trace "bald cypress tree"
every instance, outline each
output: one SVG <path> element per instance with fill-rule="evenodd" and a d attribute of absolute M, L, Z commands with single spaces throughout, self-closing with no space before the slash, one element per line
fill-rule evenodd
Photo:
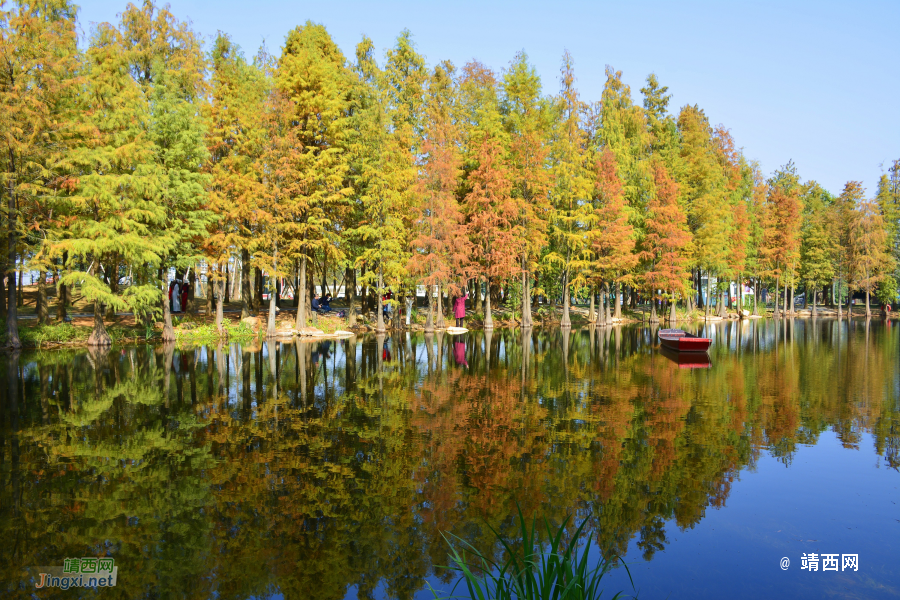
<path fill-rule="evenodd" d="M 209 199 L 209 207 L 219 218 L 212 226 L 203 248 L 209 265 L 219 272 L 223 270 L 235 250 L 241 255 L 241 284 L 242 318 L 250 316 L 250 283 L 251 255 L 255 240 L 255 205 L 260 178 L 256 163 L 265 141 L 263 122 L 264 102 L 271 88 L 271 82 L 258 64 L 248 62 L 239 48 L 225 35 L 220 33 L 214 41 L 211 56 L 211 102 L 206 106 L 208 126 L 206 140 L 210 157 L 204 170 L 211 175 Z M 219 313 L 225 290 L 218 290 L 217 321 L 221 326 Z M 215 278 L 214 273 L 208 272 L 210 284 Z"/>
<path fill-rule="evenodd" d="M 339 257 L 341 250 L 336 241 L 335 216 L 350 194 L 347 179 L 348 90 L 351 82 L 343 54 L 322 25 L 309 22 L 289 33 L 275 73 L 275 90 L 270 107 L 270 144 L 259 169 L 265 176 L 264 185 L 273 209 L 269 210 L 273 230 L 255 256 L 258 266 L 271 272 L 269 315 L 269 334 L 274 335 L 274 278 L 288 273 L 287 265 L 297 262 L 300 266 L 299 304 L 296 327 L 306 327 L 305 293 L 307 265 L 318 253 Z M 282 250 L 276 247 L 278 238 L 283 240 Z"/>
<path fill-rule="evenodd" d="M 522 301 L 522 327 L 529 327 L 533 325 L 531 308 L 532 280 L 540 267 L 540 256 L 548 241 L 549 218 L 551 210 L 548 193 L 552 183 L 551 172 L 548 166 L 551 106 L 541 95 L 541 81 L 533 66 L 529 64 L 527 55 L 519 52 L 513 60 L 502 81 L 501 112 L 505 129 L 509 137 L 508 165 L 513 197 L 518 211 L 517 224 L 522 233 L 520 250 Z"/>
<path fill-rule="evenodd" d="M 561 69 L 561 88 L 556 107 L 558 119 L 551 151 L 551 157 L 554 185 L 550 192 L 553 209 L 551 224 L 551 246 L 544 258 L 547 265 L 560 270 L 563 304 L 561 327 L 571 327 L 571 322 L 569 314 L 570 292 L 586 285 L 590 259 L 590 254 L 586 232 L 591 229 L 594 220 L 593 207 L 590 201 L 592 184 L 587 153 L 587 139 L 582 120 L 584 105 L 575 86 L 574 64 L 571 55 L 565 52 Z"/>
<path fill-rule="evenodd" d="M 830 203 L 829 195 L 816 182 L 810 182 L 804 186 L 804 208 L 801 232 L 801 277 L 811 289 L 813 298 L 812 315 L 817 314 L 817 291 L 834 278 L 834 260 L 835 244 L 828 226 Z"/>
<path fill-rule="evenodd" d="M 498 85 L 494 74 L 480 63 L 470 62 L 465 67 L 461 86 L 467 99 L 466 121 L 469 125 L 466 135 L 467 165 L 463 211 L 466 216 L 466 230 L 471 241 L 472 273 L 484 281 L 486 292 L 484 307 L 484 328 L 492 329 L 491 286 L 512 276 L 517 266 L 523 232 L 520 223 L 520 209 L 513 197 L 507 158 L 508 137 L 502 126 L 498 101 Z"/>
<path fill-rule="evenodd" d="M 361 66 L 368 97 L 362 108 L 358 109 L 354 120 L 355 140 L 352 151 L 358 172 L 357 180 L 361 218 L 351 233 L 360 249 L 356 259 L 357 265 L 370 268 L 360 278 L 360 282 L 374 288 L 376 295 L 376 331 L 385 331 L 382 298 L 390 288 L 397 291 L 407 281 L 412 227 L 412 221 L 415 217 L 417 168 L 416 155 L 421 147 L 421 105 L 427 73 L 424 60 L 416 51 L 409 32 L 405 31 L 399 37 L 395 46 L 388 51 L 385 69 L 380 69 L 371 54 L 366 57 Z"/>
<path fill-rule="evenodd" d="M 647 232 L 641 257 L 649 264 L 643 275 L 645 288 L 653 290 L 661 290 L 664 298 L 670 300 L 670 309 L 669 320 L 676 321 L 675 302 L 687 292 L 687 284 L 689 277 L 689 258 L 688 251 L 691 241 L 691 237 L 687 224 L 687 219 L 678 202 L 678 187 L 676 182 L 670 177 L 661 161 L 654 164 L 654 192 L 648 206 Z"/>
<path fill-rule="evenodd" d="M 425 106 L 424 141 L 420 166 L 421 170 L 417 185 L 417 201 L 413 225 L 415 236 L 411 243 L 412 252 L 406 269 L 426 288 L 428 307 L 425 332 L 443 327 L 443 315 L 438 311 L 436 325 L 434 294 L 449 283 L 467 278 L 470 257 L 469 246 L 463 221 L 464 217 L 456 195 L 462 173 L 461 134 L 458 122 L 458 89 L 453 77 L 454 69 L 451 63 L 443 63 L 434 69 L 429 79 Z"/>
<path fill-rule="evenodd" d="M 45 242 L 57 236 L 58 230 L 51 231 L 52 224 L 45 221 L 52 214 L 58 216 L 63 212 L 56 193 L 71 188 L 72 181 L 65 176 L 67 152 L 76 116 L 72 113 L 80 80 L 77 76 L 79 55 L 76 43 L 75 20 L 77 8 L 66 0 L 31 2 L 26 0 L 0 6 L 0 117 L 0 204 L 5 221 L 4 242 L 6 290 L 6 346 L 16 349 L 20 347 L 16 290 L 16 270 L 25 262 L 26 254 L 38 255 L 32 266 L 44 270 L 54 256 Z M 46 320 L 46 311 L 39 310 L 39 319 Z"/>
<path fill-rule="evenodd" d="M 93 345 L 109 345 L 111 341 L 105 329 L 101 304 L 121 310 L 129 309 L 139 314 L 153 311 L 159 297 L 155 284 L 134 282 L 122 296 L 114 293 L 103 274 L 104 265 L 119 261 L 138 266 L 159 264 L 169 248 L 156 233 L 164 227 L 166 216 L 165 208 L 160 200 L 161 188 L 156 171 L 151 166 L 156 148 L 148 133 L 150 125 L 150 108 L 142 88 L 131 76 L 124 39 L 116 28 L 104 23 L 98 27 L 87 51 L 84 125 L 90 132 L 71 153 L 69 163 L 73 172 L 78 174 L 72 193 L 67 198 L 73 216 L 66 236 L 53 242 L 53 254 L 69 256 L 69 266 L 60 283 L 69 286 L 79 285 L 83 296 L 94 305 L 94 329 L 88 342 Z"/>
<path fill-rule="evenodd" d="M 591 245 L 593 252 L 593 263 L 591 268 L 597 279 L 604 284 L 608 295 L 610 284 L 621 285 L 632 285 L 635 280 L 633 271 L 638 262 L 639 256 L 635 252 L 635 231 L 629 220 L 630 211 L 626 203 L 624 187 L 618 173 L 616 155 L 606 146 L 595 162 L 595 192 L 597 203 L 595 211 L 595 226 L 590 232 Z"/>

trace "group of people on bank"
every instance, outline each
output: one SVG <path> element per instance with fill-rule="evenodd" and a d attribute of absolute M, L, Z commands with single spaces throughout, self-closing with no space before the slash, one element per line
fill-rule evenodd
<path fill-rule="evenodd" d="M 174 313 L 186 312 L 188 300 L 190 296 L 191 286 L 190 282 L 185 282 L 177 279 L 169 283 L 168 297 L 169 299 L 170 311 Z"/>

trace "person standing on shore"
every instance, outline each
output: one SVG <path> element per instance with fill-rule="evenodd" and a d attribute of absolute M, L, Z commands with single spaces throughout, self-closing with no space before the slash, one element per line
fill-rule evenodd
<path fill-rule="evenodd" d="M 173 312 L 177 313 L 181 311 L 181 287 L 177 279 L 174 283 L 172 294 L 173 306 Z"/>
<path fill-rule="evenodd" d="M 455 298 L 453 304 L 454 314 L 456 321 L 456 327 L 463 328 L 463 321 L 466 315 L 466 308 L 465 303 L 468 298 L 468 292 L 466 291 L 464 295 L 459 296 Z"/>

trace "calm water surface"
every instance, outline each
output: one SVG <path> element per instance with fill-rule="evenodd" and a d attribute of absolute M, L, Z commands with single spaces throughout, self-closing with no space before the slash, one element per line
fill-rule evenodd
<path fill-rule="evenodd" d="M 513 537 L 517 501 L 525 513 L 559 523 L 568 516 L 589 522 L 593 555 L 621 556 L 629 566 L 641 598 L 899 598 L 900 590 L 900 330 L 897 324 L 798 320 L 791 323 L 724 323 L 699 329 L 715 339 L 709 366 L 681 364 L 658 348 L 654 330 L 639 327 L 562 332 L 471 332 L 462 336 L 402 334 L 326 342 L 189 347 L 117 347 L 106 353 L 47 351 L 0 357 L 0 597 L 50 597 L 54 590 L 35 590 L 28 567 L 63 564 L 64 557 L 114 556 L 119 580 L 114 589 L 54 591 L 56 596 L 118 598 L 432 598 L 426 584 L 449 591 L 455 577 L 434 565 L 448 564 L 443 533 L 453 534 L 488 553 L 501 554 L 487 524 Z M 859 571 L 802 571 L 803 553 L 859 554 Z M 610 575 L 607 590 L 632 589 L 621 567 Z"/>

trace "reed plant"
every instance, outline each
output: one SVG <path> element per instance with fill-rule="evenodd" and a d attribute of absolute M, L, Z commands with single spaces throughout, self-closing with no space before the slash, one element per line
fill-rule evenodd
<path fill-rule="evenodd" d="M 545 518 L 545 525 L 549 542 L 547 550 L 542 549 L 534 519 L 529 527 L 520 508 L 518 512 L 521 537 L 518 543 L 508 541 L 491 527 L 492 532 L 505 551 L 503 561 L 499 564 L 467 542 L 454 535 L 455 543 L 445 536 L 449 546 L 452 565 L 447 567 L 463 575 L 449 596 L 440 597 L 437 591 L 430 588 L 435 597 L 441 600 L 468 598 L 472 600 L 597 600 L 603 597 L 602 581 L 614 564 L 601 556 L 595 566 L 591 567 L 589 560 L 590 542 L 586 543 L 580 552 L 579 545 L 587 520 L 581 523 L 570 540 L 563 540 L 569 517 L 555 531 Z M 468 596 L 452 595 L 460 582 L 465 582 Z M 612 600 L 626 597 L 622 590 L 611 596 Z M 627 566 L 623 564 L 634 589 L 634 584 Z"/>

